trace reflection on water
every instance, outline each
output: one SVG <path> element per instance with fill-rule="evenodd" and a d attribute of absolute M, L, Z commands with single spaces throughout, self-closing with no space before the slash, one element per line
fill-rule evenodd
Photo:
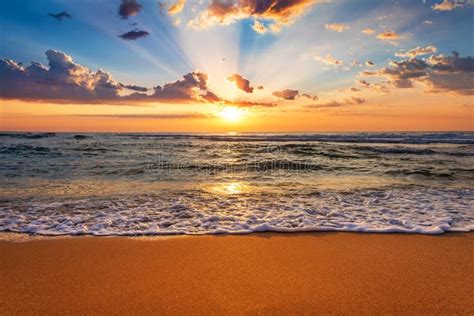
<path fill-rule="evenodd" d="M 244 192 L 249 190 L 248 186 L 238 182 L 230 182 L 232 183 L 227 183 L 214 186 L 213 187 L 213 191 L 217 192 L 221 194 L 225 194 L 229 195 L 234 194 L 240 194 Z"/>

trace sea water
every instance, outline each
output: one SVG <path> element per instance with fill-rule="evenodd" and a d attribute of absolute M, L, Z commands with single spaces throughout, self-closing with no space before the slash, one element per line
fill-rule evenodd
<path fill-rule="evenodd" d="M 109 133 L 105 134 L 43 133 L 1 133 L 0 138 L 0 231 L 48 235 L 144 235 L 246 233 L 266 231 L 283 232 L 323 231 L 390 232 L 437 234 L 449 231 L 469 231 L 474 229 L 474 133 L 364 133 L 300 134 L 164 134 Z"/>

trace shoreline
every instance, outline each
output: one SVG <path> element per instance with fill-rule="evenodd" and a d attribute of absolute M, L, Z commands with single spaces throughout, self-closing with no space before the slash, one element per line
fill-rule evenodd
<path fill-rule="evenodd" d="M 219 233 L 185 234 L 162 234 L 112 235 L 103 235 L 81 234 L 74 235 L 68 234 L 49 235 L 45 234 L 34 234 L 30 233 L 6 231 L 0 232 L 0 243 L 5 242 L 25 242 L 51 240 L 74 239 L 78 238 L 83 239 L 99 239 L 114 238 L 149 241 L 155 241 L 178 238 L 211 237 L 235 237 L 239 236 L 246 237 L 264 237 L 260 235 L 290 236 L 295 235 L 332 234 L 345 234 L 384 235 L 407 235 L 422 236 L 441 237 L 449 235 L 455 235 L 474 234 L 474 230 L 466 231 L 459 230 L 447 231 L 440 233 L 424 233 L 414 232 L 392 231 L 386 232 L 382 231 L 378 232 L 370 231 L 350 231 L 321 230 L 317 231 L 267 231 Z"/>
<path fill-rule="evenodd" d="M 288 234 L 258 233 L 247 235 L 218 235 L 159 237 L 101 237 L 83 236 L 72 238 L 50 238 L 20 242 L 0 241 L 1 292 L 0 302 L 6 314 L 69 313 L 173 313 L 214 314 L 223 313 L 241 314 L 258 313 L 263 314 L 354 313 L 406 313 L 413 314 L 442 313 L 473 314 L 474 304 L 470 299 L 474 294 L 474 283 L 472 263 L 474 246 L 474 233 L 447 233 L 440 235 L 317 232 Z"/>

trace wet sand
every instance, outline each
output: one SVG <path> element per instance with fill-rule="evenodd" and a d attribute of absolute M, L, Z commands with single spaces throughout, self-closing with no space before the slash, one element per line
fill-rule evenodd
<path fill-rule="evenodd" d="M 201 236 L 151 239 L 79 237 L 17 242 L 0 242 L 0 303 L 2 315 L 21 314 L 79 314 L 126 313 L 133 314 L 156 313 L 183 314 L 328 314 L 371 314 L 375 313 L 416 314 L 474 314 L 474 233 L 453 233 L 437 236 L 391 234 L 345 233 L 271 234 L 266 233 L 242 236 Z"/>

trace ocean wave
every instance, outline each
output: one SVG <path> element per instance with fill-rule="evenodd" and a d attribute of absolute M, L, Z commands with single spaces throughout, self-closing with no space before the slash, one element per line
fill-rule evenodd
<path fill-rule="evenodd" d="M 217 134 L 115 134 L 121 137 L 128 137 L 136 139 L 145 139 L 149 138 L 156 139 L 194 139 L 210 141 L 229 142 L 287 142 L 291 141 L 298 142 L 324 142 L 347 143 L 365 143 L 408 144 L 434 144 L 438 143 L 455 144 L 474 144 L 474 133 L 469 133 L 464 133 L 332 133 L 326 134 L 322 133 L 302 134 L 257 134 L 259 133 L 248 134 L 244 133 L 235 135 Z"/>
<path fill-rule="evenodd" d="M 46 132 L 48 133 L 0 133 L 0 137 L 16 138 L 33 139 L 39 139 L 52 137 L 56 136 L 56 133 Z"/>
<path fill-rule="evenodd" d="M 19 201 L 1 202 L 0 207 L 0 231 L 5 231 L 45 235 L 140 235 L 246 233 L 266 231 L 284 232 L 327 231 L 388 232 L 431 234 L 439 234 L 449 231 L 474 231 L 474 215 L 472 211 L 474 200 L 474 190 L 468 189 L 447 190 L 415 188 L 393 188 L 386 190 L 325 191 L 302 194 L 239 194 L 226 196 L 198 190 L 172 193 L 126 196 L 104 199 L 90 199 L 54 201 Z"/>
<path fill-rule="evenodd" d="M 72 138 L 76 140 L 81 140 L 85 139 L 92 138 L 92 136 L 79 134 L 77 134 L 72 137 Z"/>
<path fill-rule="evenodd" d="M 25 155 L 46 155 L 50 157 L 54 157 L 61 156 L 61 152 L 55 151 L 47 147 L 22 144 L 18 144 L 14 145 L 8 145 L 0 147 L 0 154 L 4 154 Z"/>

